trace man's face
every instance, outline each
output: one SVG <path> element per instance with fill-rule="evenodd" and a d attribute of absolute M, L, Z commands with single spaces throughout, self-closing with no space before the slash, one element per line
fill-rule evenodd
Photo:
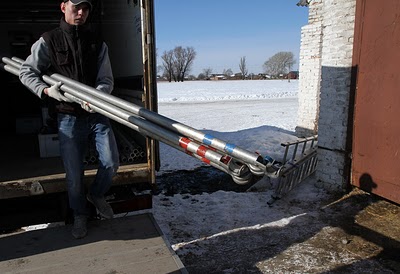
<path fill-rule="evenodd" d="M 61 5 L 61 11 L 64 13 L 66 22 L 71 25 L 81 25 L 85 23 L 87 18 L 89 14 L 90 8 L 89 4 L 85 3 L 82 3 L 78 5 L 74 5 L 72 2 L 68 1 L 69 2 L 62 2 Z"/>

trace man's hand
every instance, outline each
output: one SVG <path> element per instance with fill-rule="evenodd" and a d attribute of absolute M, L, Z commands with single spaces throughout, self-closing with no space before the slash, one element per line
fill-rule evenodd
<path fill-rule="evenodd" d="M 86 101 L 81 101 L 81 107 L 85 110 L 90 113 L 95 113 L 95 112 L 94 110 L 90 108 L 89 103 L 85 102 Z"/>
<path fill-rule="evenodd" d="M 63 102 L 61 101 L 68 102 L 73 102 L 73 100 L 69 99 L 62 94 L 61 95 L 60 88 L 63 82 L 57 82 L 57 83 L 53 85 L 49 88 L 46 88 L 44 92 L 50 97 L 55 99 L 58 101 Z"/>

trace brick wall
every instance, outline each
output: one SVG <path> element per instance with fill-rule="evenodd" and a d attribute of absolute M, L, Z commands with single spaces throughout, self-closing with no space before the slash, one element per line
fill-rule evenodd
<path fill-rule="evenodd" d="M 352 57 L 354 31 L 355 9 L 356 0 L 312 0 L 309 9 L 309 24 L 302 29 L 300 69 L 299 100 L 298 126 L 295 133 L 300 136 L 306 133 L 318 133 L 318 155 L 319 159 L 316 174 L 317 181 L 331 188 L 342 189 L 348 182 L 344 172 L 348 154 L 346 150 L 347 127 L 349 108 L 349 99 L 351 75 Z M 313 58 L 313 53 L 320 53 Z"/>
<path fill-rule="evenodd" d="M 296 135 L 300 137 L 307 137 L 316 134 L 318 129 L 318 119 L 319 97 L 321 74 L 322 33 L 323 9 L 322 0 L 316 0 L 311 2 L 309 9 L 309 19 L 308 25 L 302 27 L 301 34 L 301 44 L 299 60 L 299 92 L 298 96 L 299 104 L 298 117 L 296 131 Z"/>

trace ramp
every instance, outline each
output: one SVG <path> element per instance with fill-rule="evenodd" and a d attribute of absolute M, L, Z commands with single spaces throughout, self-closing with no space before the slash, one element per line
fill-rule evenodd
<path fill-rule="evenodd" d="M 88 223 L 88 236 L 79 240 L 74 239 L 71 234 L 71 225 L 31 231 L 0 236 L 0 273 L 107 273 L 187 273 L 183 265 L 163 236 L 159 228 L 151 214 L 142 214 L 140 215 L 118 218 L 110 220 L 97 220 Z"/>

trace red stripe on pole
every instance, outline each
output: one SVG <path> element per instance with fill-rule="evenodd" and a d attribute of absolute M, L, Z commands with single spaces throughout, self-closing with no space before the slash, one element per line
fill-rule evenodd
<path fill-rule="evenodd" d="M 183 137 L 181 139 L 180 137 L 179 144 L 180 146 L 186 150 L 188 145 L 191 141 L 190 139 Z"/>
<path fill-rule="evenodd" d="M 196 152 L 197 154 L 198 155 L 202 157 L 205 157 L 206 151 L 207 153 L 208 148 L 202 145 L 200 145 L 197 150 Z"/>
<path fill-rule="evenodd" d="M 210 160 L 209 160 L 205 158 L 200 159 L 205 163 L 208 164 L 210 164 Z"/>

